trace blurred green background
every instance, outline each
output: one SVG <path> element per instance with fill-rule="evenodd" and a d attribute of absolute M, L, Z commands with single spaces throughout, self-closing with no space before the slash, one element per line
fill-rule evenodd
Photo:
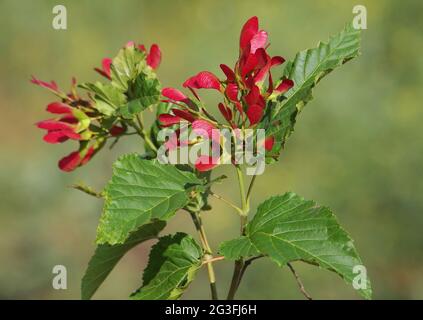
<path fill-rule="evenodd" d="M 28 83 L 31 73 L 45 80 L 55 79 L 66 90 L 73 75 L 81 82 L 94 80 L 99 77 L 92 69 L 104 56 L 113 56 L 128 39 L 147 44 L 158 43 L 163 51 L 163 59 L 158 74 L 164 86 L 179 87 L 186 78 L 201 70 L 209 70 L 220 75 L 218 64 L 224 63 L 232 65 L 237 57 L 239 30 L 248 17 L 258 15 L 262 27 L 269 32 L 271 44 L 270 53 L 292 59 L 297 51 L 314 46 L 340 30 L 353 17 L 352 9 L 355 4 L 364 4 L 368 11 L 368 30 L 363 31 L 362 56 L 339 69 L 319 84 L 314 99 L 301 115 L 294 132 L 278 164 L 266 168 L 266 173 L 257 180 L 252 209 L 271 195 L 291 191 L 331 207 L 353 238 L 372 280 L 375 298 L 422 299 L 423 295 L 423 137 L 422 130 L 423 110 L 422 1 L 337 1 L 333 0 L 257 1 L 99 1 L 42 1 L 2 0 L 0 4 L 0 99 L 2 122 L 0 129 L 1 148 L 0 159 L 0 298 L 47 299 L 79 299 L 80 278 L 94 249 L 95 232 L 102 205 L 101 201 L 66 187 L 81 180 L 100 190 L 111 176 L 111 164 L 122 152 L 141 151 L 142 147 L 137 137 L 129 137 L 109 152 L 105 149 L 88 165 L 69 174 L 58 171 L 57 160 L 77 147 L 71 143 L 48 145 L 41 140 L 43 133 L 32 124 L 50 116 L 43 110 L 54 98 L 45 91 Z M 263 259 L 258 261 L 248 270 L 237 297 L 246 299 L 302 299 L 291 273 Z M 142 269 L 146 266 L 150 242 L 135 249 L 125 257 L 96 294 L 95 298 L 124 298 L 141 284 Z M 359 299 L 355 291 L 334 274 L 311 266 L 295 264 L 310 295 L 320 299 Z M 214 248 L 220 240 L 234 238 L 238 231 L 236 215 L 224 205 L 212 199 L 213 211 L 203 215 Z M 68 12 L 68 29 L 60 32 L 52 28 L 52 7 L 64 3 Z M 68 290 L 52 289 L 52 267 L 58 264 L 66 265 L 68 272 Z M 209 298 L 205 269 L 183 298 Z M 219 292 L 223 297 L 230 281 L 233 263 L 219 262 L 217 266 Z M 180 212 L 165 231 L 195 232 L 187 213 Z M 226 181 L 215 190 L 238 202 L 238 191 Z M 235 177 L 226 167 L 217 171 Z M 217 95 L 209 95 L 214 106 L 217 100 Z M 281 73 L 281 69 L 274 72 L 275 77 Z"/>

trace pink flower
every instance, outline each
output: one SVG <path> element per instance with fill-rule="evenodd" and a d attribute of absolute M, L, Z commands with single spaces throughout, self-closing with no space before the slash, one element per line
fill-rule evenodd
<path fill-rule="evenodd" d="M 234 82 L 235 80 L 235 74 L 233 70 L 231 68 L 224 64 L 220 64 L 220 67 L 226 76 L 227 78 L 227 82 Z"/>
<path fill-rule="evenodd" d="M 252 104 L 254 105 L 250 105 L 246 113 L 247 113 L 247 116 L 250 122 L 250 125 L 254 125 L 258 123 L 261 119 L 263 115 L 264 111 L 264 110 L 261 106 L 257 104 Z"/>
<path fill-rule="evenodd" d="M 51 144 L 61 143 L 69 139 L 78 140 L 82 139 L 81 135 L 77 132 L 77 128 L 78 120 L 73 114 L 73 108 L 66 104 L 58 102 L 52 102 L 47 107 L 47 111 L 54 114 L 59 114 L 62 116 L 56 119 L 50 119 L 41 121 L 36 124 L 38 128 L 42 129 L 47 130 L 47 134 L 42 139 L 48 143 L 53 143 Z"/>
<path fill-rule="evenodd" d="M 244 25 L 241 31 L 240 40 L 240 49 L 241 53 L 251 48 L 250 43 L 254 36 L 257 34 L 258 30 L 258 18 L 255 16 L 249 19 Z"/>
<path fill-rule="evenodd" d="M 186 80 L 183 84 L 184 87 L 187 87 L 193 89 L 215 89 L 220 91 L 222 87 L 219 80 L 215 75 L 210 72 L 206 71 L 201 71 L 203 72 L 200 72 L 196 75 Z"/>
<path fill-rule="evenodd" d="M 211 170 L 216 167 L 219 163 L 219 158 L 205 155 L 202 155 L 197 158 L 195 163 L 195 167 L 198 171 L 202 172 Z"/>
<path fill-rule="evenodd" d="M 149 54 L 147 56 L 147 63 L 151 68 L 155 70 L 156 69 L 159 67 L 161 60 L 161 52 L 159 47 L 157 44 L 153 44 L 150 48 Z"/>
<path fill-rule="evenodd" d="M 289 90 L 289 89 L 293 87 L 294 83 L 292 80 L 288 79 L 284 79 L 274 90 L 274 92 L 276 92 L 280 94 L 284 93 Z"/>
<path fill-rule="evenodd" d="M 58 165 L 61 170 L 66 172 L 70 172 L 74 170 L 78 167 L 84 165 L 90 161 L 93 155 L 97 152 L 98 149 L 99 148 L 93 145 L 91 146 L 86 146 L 81 149 L 77 151 L 73 151 L 68 155 L 59 160 Z"/>
<path fill-rule="evenodd" d="M 174 115 L 168 114 L 160 114 L 158 118 L 159 122 L 160 122 L 162 127 L 169 127 L 175 124 L 176 124 L 180 123 L 181 119 L 180 117 Z"/>
<path fill-rule="evenodd" d="M 60 91 L 59 90 L 57 85 L 55 81 L 48 82 L 42 81 L 38 79 L 33 76 L 32 75 L 31 83 L 35 84 L 53 91 L 56 92 Z"/>
<path fill-rule="evenodd" d="M 111 69 L 112 59 L 108 58 L 104 58 L 102 61 L 102 69 L 98 68 L 94 68 L 95 72 L 96 71 L 103 76 L 110 80 L 111 80 Z"/>
<path fill-rule="evenodd" d="M 226 95 L 230 101 L 239 101 L 238 98 L 238 87 L 236 84 L 232 83 L 228 83 L 226 87 L 225 92 Z"/>
<path fill-rule="evenodd" d="M 68 172 L 72 171 L 78 167 L 80 165 L 81 161 L 82 160 L 78 151 L 74 151 L 60 160 L 58 164 L 59 168 L 64 171 Z"/>
<path fill-rule="evenodd" d="M 189 122 L 194 122 L 196 118 L 188 111 L 174 108 L 172 111 L 174 115 L 179 117 Z"/>
<path fill-rule="evenodd" d="M 192 130 L 199 135 L 203 136 L 206 138 L 212 138 L 212 130 L 216 128 L 214 125 L 209 122 L 205 120 L 195 120 L 192 124 Z"/>
<path fill-rule="evenodd" d="M 172 88 L 165 88 L 163 89 L 162 90 L 162 95 L 167 98 L 171 100 L 178 101 L 186 101 L 188 98 L 180 91 L 176 89 Z"/>

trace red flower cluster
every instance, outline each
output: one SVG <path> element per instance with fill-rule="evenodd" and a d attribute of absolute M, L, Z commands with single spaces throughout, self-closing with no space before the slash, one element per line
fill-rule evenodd
<path fill-rule="evenodd" d="M 93 125 L 96 120 L 101 122 L 101 115 L 95 108 L 90 101 L 81 99 L 76 92 L 76 82 L 73 78 L 71 94 L 62 93 L 55 82 L 48 83 L 37 79 L 33 77 L 31 81 L 33 83 L 50 90 L 58 96 L 61 97 L 61 101 L 52 102 L 48 105 L 46 110 L 56 117 L 37 122 L 37 127 L 47 131 L 42 140 L 52 144 L 62 143 L 68 140 L 75 140 L 79 142 L 79 149 L 62 158 L 59 162 L 59 168 L 64 171 L 71 171 L 78 167 L 87 163 L 97 151 L 101 149 L 105 142 L 108 136 L 117 136 L 123 133 L 126 129 L 123 127 L 115 125 L 107 130 L 98 126 Z"/>
<path fill-rule="evenodd" d="M 78 167 L 87 163 L 92 157 L 97 152 L 103 147 L 108 138 L 121 136 L 126 130 L 126 126 L 122 121 L 122 125 L 110 124 L 110 121 L 100 112 L 96 108 L 95 103 L 91 100 L 85 100 L 79 97 L 76 92 L 76 81 L 73 79 L 71 93 L 67 94 L 60 91 L 57 85 L 54 81 L 50 82 L 45 82 L 33 77 L 31 82 L 49 90 L 62 100 L 50 103 L 47 107 L 47 111 L 55 115 L 55 117 L 50 119 L 39 122 L 36 125 L 47 132 L 43 139 L 48 143 L 62 143 L 68 140 L 75 140 L 79 142 L 79 146 L 78 150 L 71 153 L 59 161 L 59 168 L 64 171 L 71 171 Z M 137 45 L 132 41 L 126 44 L 126 48 L 132 46 L 145 53 L 146 64 L 154 70 L 157 69 L 161 61 L 161 52 L 159 46 L 155 44 L 151 45 L 148 54 L 144 45 Z M 112 59 L 105 57 L 102 61 L 102 67 L 93 69 L 106 78 L 112 81 L 111 74 Z"/>
<path fill-rule="evenodd" d="M 226 77 L 225 81 L 220 79 L 211 72 L 203 71 L 185 81 L 182 86 L 191 91 L 197 101 L 201 101 L 196 89 L 213 89 L 218 91 L 223 95 L 224 101 L 217 106 L 219 110 L 231 128 L 254 128 L 262 120 L 267 103 L 270 98 L 284 93 L 293 86 L 293 81 L 285 78 L 275 86 L 272 79 L 271 68 L 280 65 L 285 61 L 283 57 L 277 56 L 272 57 L 267 53 L 268 43 L 268 35 L 266 31 L 259 29 L 258 17 L 252 17 L 243 26 L 240 37 L 240 48 L 239 57 L 233 69 L 224 64 L 219 65 Z M 171 110 L 172 114 L 163 114 L 158 117 L 163 126 L 170 126 L 176 124 L 183 119 L 191 123 L 194 130 L 198 123 L 204 126 L 215 128 L 216 124 L 215 120 L 204 108 L 198 107 L 196 101 L 186 96 L 178 90 L 173 88 L 166 88 L 161 91 L 163 96 L 170 100 L 164 100 L 180 106 Z M 274 143 L 274 137 L 267 137 L 265 143 L 265 150 L 272 150 Z M 198 170 L 203 170 L 205 166 L 196 166 Z M 213 168 L 207 165 L 207 170 Z M 268 80 L 265 88 L 266 79 Z"/>

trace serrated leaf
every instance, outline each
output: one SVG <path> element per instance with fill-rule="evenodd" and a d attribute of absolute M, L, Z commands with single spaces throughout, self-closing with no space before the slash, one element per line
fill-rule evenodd
<path fill-rule="evenodd" d="M 127 239 L 124 244 L 113 245 L 103 244 L 98 246 L 88 265 L 88 267 L 82 280 L 81 289 L 81 295 L 82 299 L 90 299 L 109 274 L 124 255 L 135 246 L 145 241 L 156 238 L 161 230 L 165 227 L 166 223 L 163 221 L 155 221 L 155 222 L 142 226 Z"/>
<path fill-rule="evenodd" d="M 94 99 L 96 103 L 96 109 L 103 114 L 109 116 L 113 115 L 115 110 L 126 104 L 126 98 L 124 94 L 115 87 L 109 84 L 104 84 L 100 82 L 94 83 L 85 83 L 78 86 L 82 88 L 90 91 L 94 93 Z"/>
<path fill-rule="evenodd" d="M 112 85 L 117 88 L 127 96 L 127 102 L 119 108 L 119 114 L 126 119 L 132 119 L 135 114 L 146 109 L 146 108 L 159 102 L 160 92 L 161 92 L 160 83 L 153 69 L 148 66 L 145 53 L 141 51 L 135 46 L 128 46 L 121 49 L 118 54 L 113 60 L 111 67 L 111 71 Z"/>
<path fill-rule="evenodd" d="M 354 266 L 362 265 L 351 238 L 341 227 L 329 208 L 317 206 L 313 201 L 308 201 L 291 192 L 286 194 L 268 199 L 259 206 L 256 214 L 247 226 L 245 235 L 257 251 L 264 255 L 268 256 L 281 267 L 290 262 L 300 260 L 335 272 L 343 278 L 350 285 L 356 275 L 353 271 Z M 247 242 L 242 237 L 222 244 L 220 251 L 229 259 L 238 259 L 246 253 L 242 246 Z M 367 280 L 367 288 L 359 291 L 366 298 L 371 298 L 371 291 L 370 282 Z"/>
<path fill-rule="evenodd" d="M 183 233 L 178 233 L 173 236 L 170 235 L 160 238 L 159 242 L 152 248 L 149 259 L 148 265 L 144 272 L 143 279 L 143 286 L 130 297 L 135 300 L 174 300 L 179 298 L 184 292 L 193 279 L 196 273 L 201 266 L 202 251 L 200 247 L 191 236 Z"/>
<path fill-rule="evenodd" d="M 120 111 L 121 115 L 125 118 L 132 118 L 134 114 L 144 110 L 150 106 L 155 104 L 159 102 L 160 94 L 161 93 L 159 80 L 156 78 L 155 73 L 142 71 L 136 78 L 134 82 L 129 84 L 130 91 L 129 95 L 130 99 L 127 104 L 121 107 Z"/>
<path fill-rule="evenodd" d="M 139 50 L 134 46 L 126 46 L 119 51 L 116 57 L 112 60 L 111 71 L 112 85 L 118 88 L 120 91 L 124 92 L 128 91 L 129 87 L 129 83 L 133 82 L 136 78 L 147 66 L 145 53 Z"/>
<path fill-rule="evenodd" d="M 287 139 L 293 131 L 297 115 L 302 109 L 312 98 L 312 90 L 318 82 L 335 68 L 341 65 L 359 55 L 360 43 L 360 30 L 355 29 L 351 22 L 338 34 L 331 37 L 327 43 L 321 42 L 317 48 L 309 49 L 298 53 L 293 61 L 288 62 L 284 71 L 284 77 L 288 78 L 294 81 L 294 86 L 287 92 L 271 103 L 271 108 L 272 112 L 267 127 L 266 135 L 277 135 L 283 146 Z M 268 125 L 276 121 L 280 121 L 280 125 Z"/>
<path fill-rule="evenodd" d="M 204 183 L 192 173 L 178 170 L 175 166 L 162 164 L 157 161 L 146 160 L 135 154 L 121 156 L 114 164 L 112 178 L 105 188 L 104 193 L 105 201 L 104 210 L 97 231 L 97 244 L 107 243 L 112 244 L 123 243 L 131 233 L 143 225 L 155 220 L 167 220 L 179 209 L 185 206 L 189 201 L 189 194 L 194 187 Z"/>
<path fill-rule="evenodd" d="M 251 242 L 248 237 L 242 236 L 232 240 L 222 242 L 220 246 L 219 252 L 223 255 L 228 259 L 232 260 L 236 260 L 242 257 L 249 257 L 254 256 L 260 254 Z"/>

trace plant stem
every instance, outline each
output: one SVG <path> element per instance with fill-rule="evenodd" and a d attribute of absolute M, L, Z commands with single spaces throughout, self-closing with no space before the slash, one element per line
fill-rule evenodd
<path fill-rule="evenodd" d="M 204 260 L 203 263 L 203 264 L 207 264 L 208 263 L 220 261 L 225 259 L 225 257 L 223 256 L 217 256 L 219 257 L 215 257 L 208 260 Z"/>
<path fill-rule="evenodd" d="M 298 285 L 301 292 L 308 300 L 312 300 L 312 298 L 307 292 L 305 289 L 303 284 L 299 276 L 296 271 L 291 264 L 292 263 L 287 263 L 287 264 L 294 276 L 296 280 Z"/>
<path fill-rule="evenodd" d="M 241 200 L 242 206 L 242 211 L 240 225 L 240 231 L 241 235 L 245 235 L 245 227 L 248 221 L 249 203 L 245 190 L 244 178 L 241 167 L 239 165 L 235 165 L 238 179 Z M 234 300 L 235 296 L 237 290 L 243 273 L 244 265 L 244 261 L 242 258 L 236 261 L 235 261 L 233 274 L 229 291 L 227 296 L 227 300 Z"/>
<path fill-rule="evenodd" d="M 251 195 L 252 189 L 254 185 L 255 180 L 257 176 L 258 175 L 253 175 L 252 179 L 251 179 L 249 187 L 247 193 L 247 203 L 249 203 L 249 200 Z"/>
<path fill-rule="evenodd" d="M 246 197 L 245 188 L 244 179 L 241 167 L 238 165 L 237 164 L 236 169 L 237 175 L 240 192 L 241 202 L 243 213 L 245 215 L 247 215 L 249 210 Z"/>
<path fill-rule="evenodd" d="M 233 274 L 231 282 L 231 285 L 227 296 L 227 300 L 234 300 L 236 292 L 238 288 L 239 282 L 239 277 L 242 272 L 243 267 L 244 263 L 242 259 L 235 261 Z"/>
<path fill-rule="evenodd" d="M 193 221 L 196 229 L 199 235 L 201 244 L 204 251 L 205 251 L 204 258 L 206 262 L 207 266 L 211 293 L 212 300 L 218 300 L 218 297 L 216 285 L 216 279 L 214 270 L 213 265 L 213 260 L 212 251 L 207 239 L 206 233 L 199 213 L 197 212 L 190 212 Z"/>
<path fill-rule="evenodd" d="M 135 128 L 137 132 L 149 147 L 156 152 L 157 152 L 157 149 L 153 142 L 151 140 L 144 128 L 142 116 L 143 115 L 137 114 L 136 117 L 138 123 L 138 127 L 134 122 L 134 128 Z"/>
<path fill-rule="evenodd" d="M 237 206 L 230 201 L 215 193 L 211 191 L 209 191 L 212 196 L 224 202 L 233 208 L 241 215 L 243 214 L 243 213 L 242 209 Z"/>

